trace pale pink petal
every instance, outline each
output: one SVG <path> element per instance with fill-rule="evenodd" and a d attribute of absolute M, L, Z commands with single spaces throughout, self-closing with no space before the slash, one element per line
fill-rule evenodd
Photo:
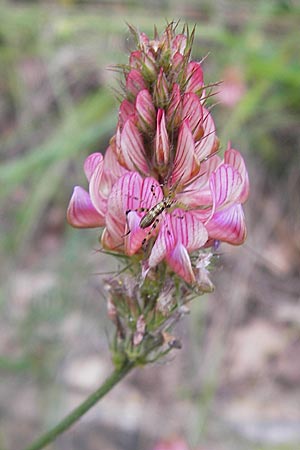
<path fill-rule="evenodd" d="M 194 141 L 193 136 L 191 132 L 189 124 L 187 120 L 185 120 L 180 127 L 175 158 L 174 163 L 174 167 L 172 175 L 172 183 L 179 181 L 184 184 L 186 181 L 191 179 L 195 173 L 195 160 Z"/>
<path fill-rule="evenodd" d="M 127 168 L 132 171 L 138 171 L 144 174 L 149 174 L 149 168 L 145 158 L 143 139 L 138 129 L 135 124 L 133 119 L 129 118 L 126 122 L 122 131 L 120 139 L 120 144 L 121 148 L 122 156 Z"/>
<path fill-rule="evenodd" d="M 165 113 L 163 109 L 159 109 L 157 113 L 157 121 L 155 141 L 155 149 L 156 161 L 158 165 L 167 165 L 169 161 L 170 153 L 170 144 L 168 135 L 166 127 Z"/>
<path fill-rule="evenodd" d="M 84 163 L 84 171 L 88 181 L 90 181 L 91 178 L 94 172 L 99 165 L 103 165 L 103 155 L 100 153 L 93 153 L 87 157 Z"/>
<path fill-rule="evenodd" d="M 210 175 L 210 185 L 212 193 L 213 199 L 214 208 L 219 209 L 217 208 L 224 207 L 237 201 L 238 201 L 240 195 L 243 188 L 242 178 L 238 171 L 230 165 L 226 164 L 222 164 Z"/>
<path fill-rule="evenodd" d="M 199 94 L 201 90 L 203 87 L 203 72 L 200 63 L 194 61 L 190 61 L 187 67 L 187 77 L 186 92 L 193 92 L 197 94 Z"/>
<path fill-rule="evenodd" d="M 215 213 L 212 218 L 206 225 L 209 233 L 209 237 L 218 240 L 227 242 L 231 244 L 238 245 L 242 244 L 246 237 L 246 229 L 244 215 L 242 207 L 240 204 L 236 204 Z"/>
<path fill-rule="evenodd" d="M 248 174 L 244 160 L 241 155 L 237 150 L 230 148 L 230 143 L 228 148 L 225 152 L 224 158 L 224 162 L 231 165 L 236 169 L 237 169 L 241 176 L 243 181 L 243 189 L 240 195 L 239 199 L 240 203 L 244 203 L 247 199 L 249 194 L 249 179 Z"/>
<path fill-rule="evenodd" d="M 183 104 L 182 115 L 183 119 L 188 119 L 191 130 L 195 139 L 199 139 L 199 133 L 202 133 L 202 123 L 203 115 L 202 106 L 199 97 L 195 94 L 190 92 L 183 95 Z"/>
<path fill-rule="evenodd" d="M 152 96 L 147 89 L 143 89 L 145 90 L 140 91 L 136 99 L 136 109 L 138 116 L 139 121 L 139 125 L 142 130 L 146 132 L 155 128 L 156 110 L 153 104 Z"/>
<path fill-rule="evenodd" d="M 107 205 L 107 199 L 106 195 L 103 195 L 101 191 L 101 183 L 103 179 L 103 159 L 95 168 L 90 179 L 89 190 L 90 198 L 96 210 L 101 214 L 105 214 Z"/>
<path fill-rule="evenodd" d="M 130 256 L 136 253 L 141 247 L 144 239 L 148 233 L 148 229 L 143 229 L 139 226 L 141 218 L 139 214 L 135 211 L 132 211 L 127 214 L 127 224 L 125 242 L 125 250 L 126 254 Z"/>
<path fill-rule="evenodd" d="M 193 251 L 202 247 L 206 242 L 208 238 L 208 234 L 206 229 L 202 222 L 198 220 L 196 216 L 193 211 L 185 211 L 180 209 L 176 209 L 169 215 L 169 222 L 170 232 L 174 232 L 174 239 L 178 242 L 182 243 L 184 247 L 186 247 L 188 251 Z"/>
<path fill-rule="evenodd" d="M 107 228 L 105 228 L 102 233 L 101 238 L 101 244 L 104 249 L 112 250 L 112 251 L 124 253 L 124 239 L 121 237 L 117 236 L 117 237 L 110 234 Z"/>
<path fill-rule="evenodd" d="M 194 273 L 192 267 L 190 258 L 187 250 L 181 243 L 177 243 L 173 250 L 167 255 L 167 261 L 170 268 L 188 283 L 192 284 L 196 281 Z"/>
<path fill-rule="evenodd" d="M 67 219 L 69 223 L 74 227 L 83 228 L 89 228 L 100 227 L 105 224 L 105 220 L 104 216 L 100 214 L 94 207 L 90 199 L 89 194 L 82 188 L 77 185 L 74 189 L 73 194 L 70 201 L 67 212 Z"/>
<path fill-rule="evenodd" d="M 149 259 L 149 266 L 153 268 L 157 266 L 167 255 L 173 249 L 176 244 L 174 234 L 172 231 L 170 220 L 170 214 L 165 214 L 167 215 L 162 215 L 161 219 L 163 222 L 161 226 L 156 240 L 151 252 Z"/>

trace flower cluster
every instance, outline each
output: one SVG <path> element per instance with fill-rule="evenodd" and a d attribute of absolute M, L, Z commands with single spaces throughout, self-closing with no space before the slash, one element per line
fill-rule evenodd
<path fill-rule="evenodd" d="M 104 248 L 124 253 L 129 256 L 136 255 L 143 261 L 143 271 L 144 277 L 161 263 L 189 284 L 201 284 L 203 255 L 194 257 L 196 251 L 213 246 L 216 240 L 238 245 L 245 241 L 246 231 L 242 205 L 247 198 L 249 187 L 247 171 L 240 153 L 229 144 L 223 159 L 218 155 L 219 144 L 212 115 L 205 105 L 208 94 L 203 78 L 202 63 L 190 60 L 193 35 L 186 30 L 180 34 L 176 34 L 176 27 L 170 23 L 160 37 L 156 32 L 153 40 L 144 34 L 133 30 L 137 43 L 137 50 L 131 53 L 128 65 L 123 68 L 125 76 L 124 98 L 120 105 L 117 129 L 104 156 L 99 153 L 92 154 L 85 161 L 84 169 L 89 185 L 89 192 L 76 186 L 68 208 L 68 222 L 75 227 L 104 227 L 101 240 Z"/>

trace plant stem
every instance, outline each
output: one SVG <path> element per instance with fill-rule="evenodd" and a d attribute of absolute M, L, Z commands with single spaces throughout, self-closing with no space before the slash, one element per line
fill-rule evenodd
<path fill-rule="evenodd" d="M 73 424 L 82 416 L 92 407 L 122 379 L 131 371 L 136 364 L 133 362 L 126 362 L 120 369 L 116 369 L 95 392 L 94 392 L 81 404 L 76 408 L 68 415 L 58 424 L 25 449 L 26 450 L 39 450 L 43 448 L 53 441 L 54 439 L 66 430 Z"/>

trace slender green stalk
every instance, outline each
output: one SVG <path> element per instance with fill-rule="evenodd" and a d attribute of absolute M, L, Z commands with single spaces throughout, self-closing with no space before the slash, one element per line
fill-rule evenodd
<path fill-rule="evenodd" d="M 39 450 L 45 447 L 54 440 L 58 436 L 66 430 L 72 425 L 92 407 L 122 379 L 128 374 L 135 365 L 135 362 L 126 362 L 120 369 L 116 369 L 95 392 L 90 395 L 85 401 L 76 408 L 68 415 L 57 425 L 43 435 L 37 440 L 24 450 Z"/>

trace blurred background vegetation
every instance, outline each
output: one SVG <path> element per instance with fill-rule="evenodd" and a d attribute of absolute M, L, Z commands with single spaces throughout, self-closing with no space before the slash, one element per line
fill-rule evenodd
<path fill-rule="evenodd" d="M 65 212 L 74 184 L 85 185 L 82 167 L 85 156 L 94 151 L 104 151 L 116 127 L 118 103 L 115 94 L 119 77 L 110 66 L 127 62 L 132 43 L 126 21 L 152 36 L 154 23 L 161 32 L 168 19 L 197 26 L 193 58 L 199 60 L 207 55 L 204 65 L 206 83 L 224 80 L 214 98 L 214 117 L 223 149 L 228 139 L 243 153 L 249 166 L 251 181 L 251 198 L 246 206 L 249 234 L 247 244 L 242 248 L 222 247 L 219 266 L 214 273 L 215 293 L 197 300 L 192 307 L 192 314 L 177 330 L 184 346 L 174 359 L 136 372 L 78 425 L 50 448 L 79 449 L 149 450 L 158 439 L 181 435 L 196 450 L 300 450 L 300 272 L 300 58 L 300 4 L 298 0 L 236 0 L 60 1 L 0 1 L 0 196 L 1 208 L 0 277 L 0 450 L 17 450 L 59 419 L 101 382 L 110 371 L 105 300 L 100 274 L 115 264 L 98 252 L 97 231 L 73 230 L 65 223 Z"/>

